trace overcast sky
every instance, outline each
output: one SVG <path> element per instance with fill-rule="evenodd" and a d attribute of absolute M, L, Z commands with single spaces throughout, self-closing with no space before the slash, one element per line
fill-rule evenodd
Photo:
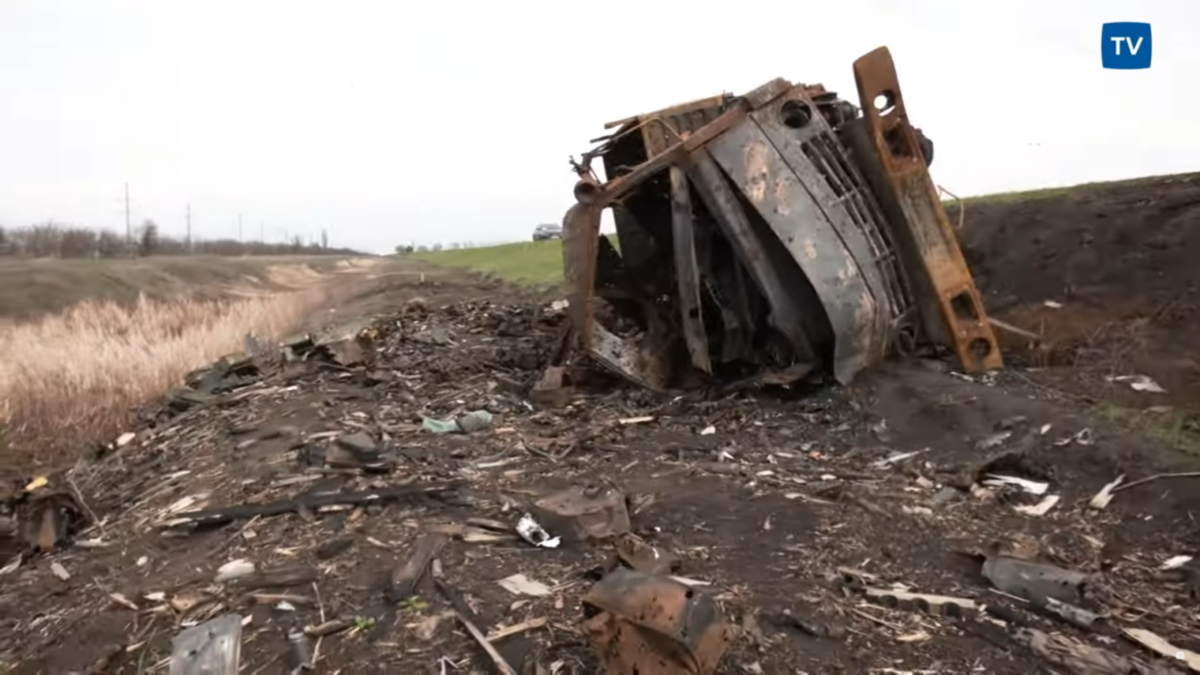
<path fill-rule="evenodd" d="M 123 184 L 129 181 L 135 221 L 151 217 L 167 232 L 183 233 L 185 206 L 191 202 L 197 236 L 236 236 L 241 212 L 247 239 L 329 231 L 331 243 L 382 253 L 403 242 L 521 240 L 540 222 L 558 222 L 571 201 L 573 177 L 566 160 L 602 133 L 603 122 L 724 91 L 744 92 L 774 77 L 822 83 L 856 101 L 851 62 L 878 45 L 891 47 L 912 120 L 936 141 L 935 182 L 964 195 L 1200 169 L 1200 135 L 1193 119 L 1200 107 L 1200 3 L 1193 0 L 1008 0 L 999 3 L 956 0 L 842 0 L 818 3 L 746 0 L 725 4 L 668 0 L 399 2 L 272 0 L 0 0 L 0 223 L 12 226 L 47 219 L 123 230 Z M 1153 25 L 1153 66 L 1147 71 L 1101 69 L 1101 23 L 1139 20 Z"/>

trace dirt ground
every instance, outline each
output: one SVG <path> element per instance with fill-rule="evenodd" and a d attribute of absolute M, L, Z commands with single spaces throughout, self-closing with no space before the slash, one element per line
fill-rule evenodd
<path fill-rule="evenodd" d="M 1197 319 L 1189 252 L 1199 247 L 1200 178 L 1175 178 L 1028 203 L 968 205 L 963 236 L 970 260 L 998 316 L 1047 337 L 1043 348 L 1012 341 L 1008 371 L 967 379 L 938 362 L 895 363 L 863 377 L 851 387 L 788 395 L 761 393 L 709 400 L 698 394 L 663 398 L 614 383 L 587 389 L 568 407 L 553 410 L 528 400 L 564 319 L 540 296 L 411 260 L 395 262 L 390 283 L 339 308 L 336 315 L 379 314 L 379 361 L 361 368 L 322 362 L 266 366 L 253 382 L 182 412 L 147 411 L 153 418 L 127 446 L 101 453 L 45 487 L 83 496 L 83 510 L 99 519 L 62 551 L 26 558 L 0 576 L 0 659 L 14 673 L 165 672 L 172 638 L 185 626 L 236 610 L 243 618 L 242 673 L 290 672 L 287 632 L 342 621 L 341 630 L 307 640 L 322 673 L 496 671 L 455 619 L 453 598 L 484 633 L 519 630 L 493 644 L 522 673 L 593 673 L 598 664 L 581 626 L 581 599 L 614 556 L 607 544 L 538 548 L 516 538 L 512 529 L 534 499 L 570 485 L 618 488 L 626 495 L 635 537 L 679 558 L 678 573 L 715 600 L 735 632 L 720 673 L 1167 673 L 1180 666 L 1121 637 L 1122 628 L 1147 628 L 1182 649 L 1200 650 L 1200 573 L 1193 562 L 1170 572 L 1160 569 L 1173 556 L 1200 555 L 1200 478 L 1150 476 L 1200 469 L 1200 459 L 1183 453 L 1199 384 L 1181 371 L 1200 347 L 1188 339 Z M 981 576 L 981 552 L 1027 556 L 1089 574 L 1084 604 L 1102 616 L 1086 630 L 1040 615 Z M 375 491 L 408 484 L 410 494 L 350 508 L 240 517 L 219 527 L 183 532 L 165 525 L 183 512 L 344 490 Z M 968 599 L 1006 621 L 869 601 L 862 584 L 872 587 Z M 449 535 L 432 568 L 402 602 L 384 595 L 421 536 Z M 391 464 L 378 472 L 330 468 L 334 436 L 365 433 Z M 1044 482 L 1061 500 L 1041 516 L 1018 511 L 1043 499 L 1014 489 L 979 486 L 990 474 Z M 450 419 L 481 408 L 496 415 L 488 427 L 465 435 L 422 432 L 422 418 Z M 1032 633 L 1107 653 L 1108 669 L 1037 646 Z M 496 582 L 519 572 L 544 585 L 543 594 L 517 595 Z M 1135 425 L 1118 410 L 1182 420 L 1171 432 Z M 217 583 L 217 569 L 236 559 L 255 563 L 254 575 Z M 1167 391 L 1158 395 L 1104 378 L 1146 374 Z M 1090 508 L 1092 497 L 1121 474 L 1127 478 L 1106 509 Z"/>
<path fill-rule="evenodd" d="M 1071 366 L 1064 387 L 1130 407 L 1146 407 L 1147 395 L 1094 375 L 1121 375 L 1135 372 L 1151 376 L 1167 393 L 1148 396 L 1156 404 L 1194 410 L 1200 400 L 1200 344 L 1193 337 L 1200 328 L 1200 277 L 1195 268 L 1200 256 L 1200 173 L 1087 186 L 1032 200 L 968 203 L 960 236 L 968 261 L 986 295 L 990 313 L 1044 336 L 1045 347 L 1039 354 L 1026 354 L 1028 365 Z M 1081 381 L 1079 370 L 1089 371 L 1082 388 L 1071 385 Z M 958 209 L 948 210 L 952 220 L 958 222 Z M 1019 347 L 1020 340 L 1009 340 L 1010 346 Z"/>

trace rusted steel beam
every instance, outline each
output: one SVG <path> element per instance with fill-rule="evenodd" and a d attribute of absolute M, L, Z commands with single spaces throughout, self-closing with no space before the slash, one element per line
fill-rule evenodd
<path fill-rule="evenodd" d="M 565 282 L 568 289 L 569 312 L 571 317 L 572 338 L 580 348 L 590 351 L 592 347 L 594 296 L 598 242 L 601 223 L 601 206 L 597 204 L 580 202 L 570 208 L 564 218 L 562 225 L 562 246 Z"/>
<path fill-rule="evenodd" d="M 1003 361 L 980 296 L 929 174 L 914 131 L 908 119 L 894 64 L 888 48 L 880 47 L 855 61 L 853 69 L 870 141 L 881 167 L 885 185 L 878 186 L 881 200 L 890 203 L 890 212 L 900 233 L 911 238 L 920 257 L 926 284 L 949 332 L 949 339 L 964 371 L 976 372 L 1003 367 Z"/>
<path fill-rule="evenodd" d="M 743 120 L 749 111 L 763 105 L 785 92 L 790 85 L 785 79 L 777 78 L 732 101 L 729 109 L 713 121 L 691 134 L 687 138 L 652 156 L 629 173 L 613 178 L 603 185 L 586 180 L 576 187 L 576 196 L 581 200 L 594 201 L 604 204 L 611 203 L 655 174 L 680 161 Z"/>
<path fill-rule="evenodd" d="M 609 122 L 604 125 L 605 130 L 617 127 L 621 127 L 648 116 L 667 117 L 684 114 L 703 109 L 719 106 L 733 98 L 729 93 L 715 96 L 707 97 L 676 105 L 650 114 L 637 115 L 615 121 Z"/>
<path fill-rule="evenodd" d="M 615 178 L 601 186 L 596 186 L 599 192 L 597 201 L 607 204 L 619 198 L 652 176 L 684 158 L 689 153 L 703 146 L 744 119 L 748 111 L 748 104 L 739 103 L 715 120 L 687 138 L 656 155 L 639 165 L 629 173 Z"/>
<path fill-rule="evenodd" d="M 712 370 L 707 335 L 705 331 L 701 294 L 701 281 L 696 258 L 695 235 L 695 226 L 691 201 L 690 187 L 685 170 L 678 166 L 671 166 L 670 171 L 672 211 L 672 226 L 675 267 L 679 296 L 680 320 L 692 364 L 699 370 L 711 374 Z"/>

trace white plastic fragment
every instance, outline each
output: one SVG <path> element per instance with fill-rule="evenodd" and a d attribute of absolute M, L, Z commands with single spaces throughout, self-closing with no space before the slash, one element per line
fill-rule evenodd
<path fill-rule="evenodd" d="M 1059 495 L 1049 495 L 1038 503 L 1033 505 L 1019 505 L 1014 507 L 1017 511 L 1027 515 L 1040 517 L 1046 515 L 1061 499 Z"/>
<path fill-rule="evenodd" d="M 237 559 L 224 564 L 218 570 L 214 580 L 216 583 L 220 583 L 252 574 L 256 571 L 256 567 L 254 563 L 244 559 Z"/>
<path fill-rule="evenodd" d="M 69 573 L 63 565 L 57 561 L 53 561 L 50 566 L 51 572 L 58 578 L 63 581 L 69 580 L 71 575 Z"/>
<path fill-rule="evenodd" d="M 1010 476 L 995 475 L 989 474 L 983 485 L 990 487 L 996 487 L 1013 486 L 1018 487 L 1031 494 L 1038 495 L 1043 495 L 1048 489 L 1049 483 L 1034 481 L 1018 477 Z"/>
<path fill-rule="evenodd" d="M 543 597 L 552 594 L 552 589 L 548 586 L 540 582 L 530 579 L 525 574 L 515 574 L 508 577 L 501 579 L 497 582 L 504 589 L 515 595 L 525 595 L 535 597 Z"/>
<path fill-rule="evenodd" d="M 1170 570 L 1177 569 L 1185 565 L 1193 559 L 1193 557 L 1188 555 L 1179 555 L 1171 558 L 1164 562 L 1161 567 L 1162 570 Z"/>
<path fill-rule="evenodd" d="M 895 454 L 873 463 L 873 468 L 884 468 L 890 465 L 898 463 L 927 451 L 929 449 L 927 448 L 919 450 Z"/>
<path fill-rule="evenodd" d="M 1154 393 L 1168 393 L 1158 383 L 1148 376 L 1144 375 L 1128 375 L 1124 376 L 1110 376 L 1106 377 L 1106 381 L 1128 383 L 1130 387 L 1136 391 Z"/>
<path fill-rule="evenodd" d="M 1124 482 L 1125 476 L 1123 473 L 1118 478 L 1104 486 L 1090 501 L 1089 506 L 1094 509 L 1101 510 L 1106 508 L 1113 498 L 1115 489 Z"/>
<path fill-rule="evenodd" d="M 535 546 L 545 548 L 556 548 L 561 544 L 561 537 L 551 537 L 549 533 L 535 520 L 531 514 L 525 513 L 521 518 L 516 526 L 516 530 L 519 536 L 527 542 Z"/>

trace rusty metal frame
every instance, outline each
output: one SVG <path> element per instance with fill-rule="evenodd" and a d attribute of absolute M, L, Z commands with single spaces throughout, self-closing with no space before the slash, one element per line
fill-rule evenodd
<path fill-rule="evenodd" d="M 619 567 L 596 584 L 582 600 L 583 606 L 594 613 L 583 625 L 601 659 L 604 672 L 614 675 L 705 675 L 714 671 L 732 641 L 732 633 L 719 607 L 710 597 L 671 578 Z"/>
<path fill-rule="evenodd" d="M 864 116 L 819 85 L 796 85 L 778 78 L 740 97 L 718 95 L 608 124 L 619 129 L 577 163 L 576 201 L 563 220 L 563 269 L 569 291 L 572 345 L 616 373 L 652 390 L 665 390 L 671 379 L 678 324 L 693 368 L 712 375 L 715 366 L 704 316 L 713 288 L 705 283 L 711 252 L 707 233 L 715 231 L 741 262 L 736 269 L 754 282 L 756 311 L 770 323 L 764 338 L 791 366 L 828 364 L 842 384 L 892 351 L 909 352 L 919 339 L 951 343 L 964 370 L 971 372 L 1002 367 L 1000 353 L 974 282 L 929 175 L 904 107 L 890 53 L 882 47 L 854 62 L 854 71 Z M 616 205 L 621 240 L 632 247 L 623 257 L 635 285 L 649 278 L 651 256 L 664 255 L 654 237 L 670 238 L 678 316 L 666 317 L 656 300 L 604 278 L 598 290 L 601 213 Z M 623 338 L 594 319 L 597 292 L 616 304 L 635 299 L 645 311 L 641 334 Z M 654 227 L 639 225 L 632 213 L 654 202 Z M 872 104 L 879 93 L 887 96 L 890 107 L 883 115 Z M 608 179 L 602 183 L 590 164 L 601 157 Z M 616 140 L 640 133 L 640 145 L 615 146 Z M 696 230 L 699 197 L 705 222 L 717 228 Z M 634 193 L 652 179 L 652 192 Z M 776 369 L 781 360 L 767 356 Z"/>
<path fill-rule="evenodd" d="M 895 225 L 903 224 L 914 245 L 924 272 L 925 285 L 935 297 L 931 299 L 949 332 L 948 337 L 964 371 L 973 372 L 1002 368 L 1003 360 L 980 296 L 921 153 L 915 133 L 909 121 L 893 60 L 887 47 L 880 47 L 856 60 L 853 69 L 870 142 L 882 168 L 883 179 L 878 186 L 881 199 L 889 203 Z M 882 111 L 875 103 L 881 96 L 884 103 Z"/>
<path fill-rule="evenodd" d="M 628 173 L 611 179 L 603 185 L 596 180 L 590 166 L 591 156 L 586 155 L 576 170 L 581 177 L 574 190 L 577 203 L 568 210 L 563 222 L 564 277 L 568 287 L 573 336 L 577 345 L 597 359 L 604 366 L 647 388 L 660 391 L 666 389 L 668 374 L 663 367 L 664 362 L 657 350 L 662 347 L 643 340 L 631 345 L 597 323 L 594 318 L 596 265 L 602 211 L 654 175 L 686 160 L 690 154 L 746 118 L 752 98 L 744 97 L 731 103 L 730 109 L 699 130 L 651 157 Z"/>

